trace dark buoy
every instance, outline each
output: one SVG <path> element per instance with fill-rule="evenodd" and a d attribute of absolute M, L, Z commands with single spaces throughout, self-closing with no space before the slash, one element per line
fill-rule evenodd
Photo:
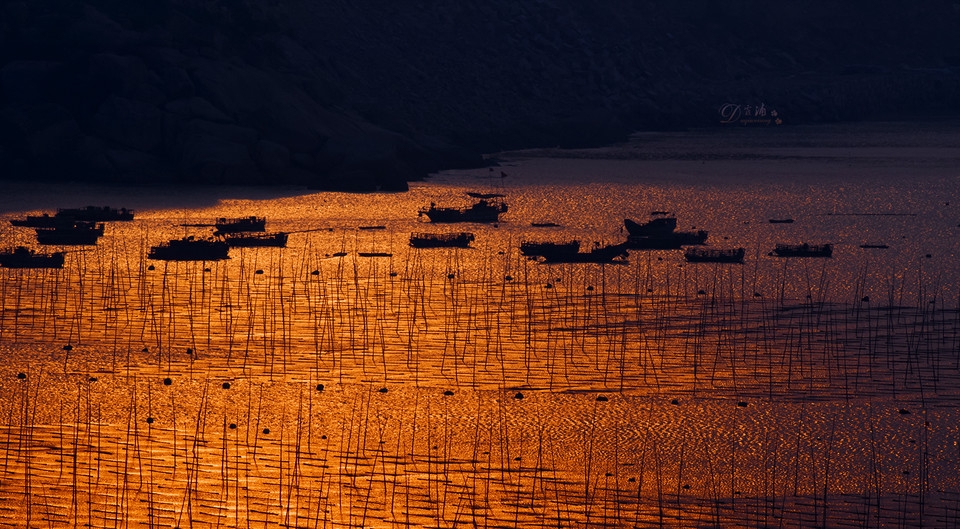
<path fill-rule="evenodd" d="M 230 423 L 229 426 L 230 429 L 236 429 L 237 427 L 238 426 L 234 423 Z"/>
<path fill-rule="evenodd" d="M 545 288 L 549 289 L 553 288 L 553 284 L 548 282 L 547 284 L 546 282 Z"/>
<path fill-rule="evenodd" d="M 153 265 L 149 265 L 147 268 L 147 270 L 155 270 L 155 266 Z"/>
<path fill-rule="evenodd" d="M 193 350 L 192 348 L 188 348 L 186 349 L 186 353 L 188 356 L 192 356 L 193 354 Z"/>
<path fill-rule="evenodd" d="M 385 387 L 383 387 L 378 390 L 381 393 L 387 393 L 388 391 L 389 390 Z"/>
<path fill-rule="evenodd" d="M 98 378 L 94 376 L 92 376 L 88 378 L 88 381 L 92 383 L 93 382 L 97 382 L 98 380 Z"/>
<path fill-rule="evenodd" d="M 521 392 L 517 392 L 514 398 L 519 400 L 524 398 L 524 396 Z"/>
<path fill-rule="evenodd" d="M 168 377 L 163 379 L 163 384 L 167 386 L 168 386 L 172 384 L 172 379 Z"/>
<path fill-rule="evenodd" d="M 741 401 L 737 402 L 737 404 L 738 407 L 747 407 L 747 405 L 748 405 L 746 401 Z"/>
<path fill-rule="evenodd" d="M 154 420 L 154 418 L 152 417 L 147 417 L 146 419 L 146 423 L 149 424 L 153 424 Z"/>
<path fill-rule="evenodd" d="M 454 392 L 450 390 L 445 390 L 443 394 L 445 396 L 450 396 L 454 395 Z"/>
<path fill-rule="evenodd" d="M 596 397 L 596 401 L 601 402 L 607 402 L 608 400 L 609 399 L 605 396 L 601 395 Z"/>
<path fill-rule="evenodd" d="M 26 373 L 22 372 L 20 372 L 16 375 L 19 380 L 23 380 L 27 377 Z"/>
<path fill-rule="evenodd" d="M 324 389 L 324 384 L 317 384 L 316 386 L 316 390 L 319 391 L 323 391 Z"/>
<path fill-rule="evenodd" d="M 453 279 L 455 278 L 455 274 L 451 273 L 447 275 L 448 280 L 449 279 Z"/>
<path fill-rule="evenodd" d="M 270 433 L 270 429 L 268 428 L 264 428 L 262 431 L 263 434 L 265 435 L 269 435 Z"/>
<path fill-rule="evenodd" d="M 592 286 L 587 286 L 586 290 L 589 291 L 593 291 L 594 289 L 594 287 Z"/>
<path fill-rule="evenodd" d="M 327 438 L 327 436 L 325 435 L 321 435 L 321 440 L 326 440 Z"/>
<path fill-rule="evenodd" d="M 204 268 L 203 271 L 205 273 L 210 273 L 211 271 L 211 269 L 207 267 L 208 268 Z"/>
<path fill-rule="evenodd" d="M 262 269 L 258 269 L 255 271 L 255 275 L 263 275 L 264 273 L 264 271 Z"/>
<path fill-rule="evenodd" d="M 679 405 L 679 400 L 677 399 L 673 399 L 669 402 L 673 405 Z"/>
<path fill-rule="evenodd" d="M 511 275 L 506 275 L 504 279 L 506 280 L 504 281 L 512 281 L 512 279 L 513 279 Z"/>
<path fill-rule="evenodd" d="M 222 385 L 222 389 L 230 389 L 231 386 L 229 382 L 224 382 Z"/>
<path fill-rule="evenodd" d="M 73 347 L 72 346 L 71 344 L 65 344 L 62 349 L 66 351 L 71 351 Z"/>
<path fill-rule="evenodd" d="M 398 273 L 394 271 L 391 271 L 389 274 L 390 277 L 397 277 Z"/>
<path fill-rule="evenodd" d="M 149 351 L 148 347 L 145 347 L 140 351 L 144 353 L 149 353 Z"/>
<path fill-rule="evenodd" d="M 898 412 L 902 415 L 909 415 L 911 412 L 909 410 L 901 408 Z"/>
<path fill-rule="evenodd" d="M 314 276 L 318 276 L 320 274 L 319 270 L 314 270 L 310 272 L 310 275 Z"/>
<path fill-rule="evenodd" d="M 699 291 L 698 289 L 697 295 L 704 295 L 706 294 L 705 290 L 701 289 Z"/>
<path fill-rule="evenodd" d="M 870 298 L 869 296 L 865 296 L 860 300 L 863 302 L 870 302 Z"/>
<path fill-rule="evenodd" d="M 630 483 L 634 483 L 636 482 L 636 478 L 632 477 L 631 477 L 626 480 Z"/>

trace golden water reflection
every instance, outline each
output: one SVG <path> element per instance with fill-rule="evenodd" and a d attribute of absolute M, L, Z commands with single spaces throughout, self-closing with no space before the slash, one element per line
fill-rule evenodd
<path fill-rule="evenodd" d="M 469 225 L 477 240 L 469 249 L 412 249 L 406 243 L 410 232 L 443 229 L 423 222 L 414 212 L 430 200 L 454 202 L 482 179 L 454 185 L 441 180 L 400 195 L 311 195 L 239 199 L 186 209 L 140 207 L 133 223 L 112 223 L 98 246 L 69 252 L 64 270 L 0 270 L 0 348 L 5 359 L 0 384 L 3 468 L 0 472 L 0 526 L 275 526 L 692 527 L 768 526 L 955 527 L 960 519 L 958 380 L 960 338 L 956 282 L 948 264 L 956 249 L 939 214 L 921 217 L 824 215 L 824 206 L 875 200 L 872 194 L 826 186 L 802 207 L 796 205 L 804 190 L 677 188 L 610 182 L 576 188 L 577 201 L 557 187 L 532 184 L 512 188 L 511 213 L 498 225 Z M 519 255 L 519 242 L 533 239 L 617 242 L 624 216 L 639 218 L 666 202 L 685 227 L 710 229 L 712 245 L 748 247 L 744 265 L 686 264 L 678 251 L 632 251 L 628 264 L 538 264 Z M 148 247 L 196 229 L 183 226 L 252 213 L 268 217 L 268 231 L 290 231 L 288 247 L 231 249 L 231 259 L 214 263 L 147 261 Z M 837 244 L 833 259 L 777 259 L 766 254 L 775 242 L 806 237 Z M 939 199 L 892 192 L 884 200 L 906 200 L 896 211 L 928 212 Z M 785 226 L 768 224 L 776 203 L 799 221 Z M 860 249 L 861 239 L 896 242 L 885 254 Z M 4 241 L 29 241 L 28 235 L 4 225 Z M 529 220 L 555 220 L 557 227 L 532 228 Z"/>

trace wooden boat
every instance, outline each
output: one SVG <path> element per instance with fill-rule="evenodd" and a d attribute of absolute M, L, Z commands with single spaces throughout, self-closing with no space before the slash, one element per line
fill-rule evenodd
<path fill-rule="evenodd" d="M 674 249 L 678 249 L 684 246 L 701 245 L 705 243 L 708 236 L 708 231 L 700 230 L 695 232 L 671 232 L 670 234 L 662 236 L 628 236 L 626 244 L 631 249 L 653 250 Z"/>
<path fill-rule="evenodd" d="M 393 254 L 389 252 L 382 252 L 373 251 L 369 252 L 358 252 L 357 255 L 361 257 L 392 257 Z"/>
<path fill-rule="evenodd" d="M 0 267 L 22 269 L 62 268 L 64 264 L 65 252 L 43 253 L 39 253 L 22 245 L 17 247 L 0 251 Z"/>
<path fill-rule="evenodd" d="M 804 243 L 796 245 L 788 244 L 780 244 L 778 243 L 771 254 L 780 257 L 832 257 L 832 244 L 812 244 Z"/>
<path fill-rule="evenodd" d="M 690 248 L 685 251 L 684 258 L 689 262 L 735 263 L 743 263 L 745 252 L 745 248 L 731 248 L 725 249 L 703 248 Z"/>
<path fill-rule="evenodd" d="M 238 233 L 230 233 L 224 234 L 223 239 L 230 247 L 277 247 L 282 248 L 286 247 L 288 236 L 286 232 L 267 233 L 253 232 L 242 232 Z"/>
<path fill-rule="evenodd" d="M 508 207 L 503 201 L 482 199 L 467 208 L 440 207 L 433 203 L 419 211 L 419 216 L 427 216 L 431 222 L 440 223 L 467 222 L 484 223 L 499 222 L 499 216 L 507 211 Z"/>
<path fill-rule="evenodd" d="M 630 219 L 624 219 L 624 224 L 629 236 L 638 237 L 667 237 L 674 233 L 677 226 L 677 221 L 676 217 L 670 216 L 661 216 L 652 219 L 644 223 L 639 223 Z"/>
<path fill-rule="evenodd" d="M 84 221 L 77 221 L 66 224 L 59 224 L 53 227 L 41 228 L 36 228 L 37 243 L 45 245 L 95 245 L 104 232 L 104 224 Z"/>
<path fill-rule="evenodd" d="M 769 223 L 774 224 L 780 224 L 793 223 L 795 219 L 789 218 L 771 218 L 770 220 L 769 218 Z"/>
<path fill-rule="evenodd" d="M 409 243 L 411 247 L 420 248 L 455 247 L 468 248 L 470 243 L 475 240 L 474 234 L 469 232 L 437 233 L 421 233 L 411 234 Z"/>
<path fill-rule="evenodd" d="M 566 242 L 534 242 L 526 241 L 520 243 L 520 252 L 527 257 L 534 258 L 540 257 L 556 259 L 579 253 L 580 245 L 579 239 Z"/>
<path fill-rule="evenodd" d="M 603 246 L 597 245 L 589 251 L 564 254 L 559 253 L 542 255 L 543 263 L 551 264 L 556 263 L 600 263 L 623 262 L 617 260 L 628 256 L 627 246 L 624 242 L 619 244 Z"/>
<path fill-rule="evenodd" d="M 884 243 L 865 243 L 860 245 L 860 248 L 867 249 L 887 249 L 890 247 Z"/>
<path fill-rule="evenodd" d="M 42 228 L 52 228 L 61 225 L 72 224 L 75 220 L 45 213 L 41 215 L 28 215 L 24 218 L 14 219 L 10 220 L 11 225 L 23 227 Z"/>
<path fill-rule="evenodd" d="M 192 236 L 171 240 L 160 245 L 151 247 L 147 259 L 171 261 L 213 261 L 227 259 L 230 246 L 225 241 L 213 239 L 198 239 Z"/>
<path fill-rule="evenodd" d="M 108 206 L 101 207 L 89 205 L 81 208 L 62 208 L 57 210 L 56 217 L 70 218 L 78 221 L 95 222 L 126 221 L 132 221 L 134 218 L 134 212 L 125 208 L 112 208 Z"/>
<path fill-rule="evenodd" d="M 265 231 L 265 218 L 254 216 L 239 218 L 228 218 L 222 217 L 217 219 L 214 226 L 216 234 L 247 232 L 261 232 Z"/>
<path fill-rule="evenodd" d="M 544 222 L 531 222 L 531 226 L 534 227 L 560 227 L 560 224 L 554 222 L 548 221 Z"/>

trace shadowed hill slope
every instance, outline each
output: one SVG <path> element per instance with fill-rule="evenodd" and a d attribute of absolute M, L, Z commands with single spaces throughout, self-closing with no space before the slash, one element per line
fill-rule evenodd
<path fill-rule="evenodd" d="M 54 179 L 132 182 L 293 183 L 328 189 L 404 189 L 407 182 L 440 168 L 479 164 L 481 151 L 550 145 L 579 146 L 614 142 L 634 130 L 717 124 L 723 103 L 776 107 L 788 123 L 940 115 L 960 109 L 960 40 L 953 29 L 960 26 L 960 5 L 951 2 L 861 1 L 784 2 L 679 0 L 675 2 L 473 1 L 277 1 L 163 0 L 144 5 L 116 0 L 35 0 L 0 4 L 0 164 L 4 178 Z"/>

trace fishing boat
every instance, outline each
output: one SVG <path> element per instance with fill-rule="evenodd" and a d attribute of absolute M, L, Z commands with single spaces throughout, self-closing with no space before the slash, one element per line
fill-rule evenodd
<path fill-rule="evenodd" d="M 882 243 L 865 243 L 860 245 L 860 248 L 867 249 L 888 249 L 889 245 Z"/>
<path fill-rule="evenodd" d="M 409 243 L 411 247 L 420 248 L 455 247 L 468 248 L 471 242 L 475 240 L 474 234 L 469 232 L 435 233 L 425 233 L 421 232 L 411 234 Z"/>
<path fill-rule="evenodd" d="M 43 253 L 39 253 L 22 245 L 17 247 L 0 251 L 0 267 L 22 269 L 58 268 L 62 268 L 64 264 L 65 252 Z"/>
<path fill-rule="evenodd" d="M 441 207 L 433 203 L 419 211 L 419 216 L 427 216 L 431 222 L 440 223 L 469 222 L 482 223 L 491 223 L 498 222 L 500 214 L 505 213 L 508 208 L 507 204 L 499 200 L 482 199 L 467 208 Z"/>
<path fill-rule="evenodd" d="M 780 257 L 832 257 L 832 244 L 810 244 L 806 243 L 798 244 L 783 244 L 777 243 L 771 254 Z"/>
<path fill-rule="evenodd" d="M 789 218 L 771 218 L 770 220 L 769 218 L 769 223 L 774 224 L 784 224 L 793 223 L 795 219 Z"/>
<path fill-rule="evenodd" d="M 729 263 L 743 263 L 745 252 L 745 248 L 730 248 L 726 249 L 704 248 L 689 248 L 684 253 L 685 261 L 692 262 Z"/>
<path fill-rule="evenodd" d="M 550 221 L 546 221 L 542 222 L 531 222 L 531 226 L 534 227 L 542 228 L 549 227 L 560 227 L 561 225 L 557 223 Z"/>
<path fill-rule="evenodd" d="M 579 239 L 566 242 L 553 242 L 549 241 L 543 242 L 535 242 L 529 241 L 521 242 L 520 246 L 520 250 L 523 255 L 534 259 L 539 257 L 557 259 L 574 254 L 578 254 L 580 247 Z"/>
<path fill-rule="evenodd" d="M 658 216 L 644 223 L 639 223 L 630 219 L 624 219 L 624 224 L 629 236 L 638 237 L 666 237 L 673 234 L 677 226 L 677 221 L 676 217 L 670 216 Z"/>
<path fill-rule="evenodd" d="M 628 256 L 628 251 L 625 243 L 602 246 L 596 242 L 594 248 L 585 252 L 561 253 L 548 254 L 542 256 L 542 262 L 547 264 L 560 263 L 601 263 L 626 262 L 621 259 Z"/>
<path fill-rule="evenodd" d="M 23 227 L 42 228 L 52 228 L 61 225 L 74 223 L 73 219 L 51 215 L 47 212 L 40 215 L 27 215 L 26 217 L 10 220 L 11 225 Z"/>
<path fill-rule="evenodd" d="M 181 239 L 174 239 L 160 245 L 151 247 L 147 259 L 171 261 L 213 261 L 227 259 L 230 246 L 226 241 L 206 238 L 198 239 L 193 236 L 188 236 Z"/>
<path fill-rule="evenodd" d="M 286 232 L 267 233 L 255 232 L 241 232 L 237 233 L 228 233 L 223 235 L 223 239 L 229 247 L 277 247 L 282 248 L 286 247 L 288 236 Z"/>
<path fill-rule="evenodd" d="M 214 226 L 216 234 L 247 232 L 261 232 L 265 231 L 265 218 L 253 216 L 238 218 L 228 218 L 222 217 L 217 219 Z"/>
<path fill-rule="evenodd" d="M 57 210 L 56 216 L 58 217 L 74 219 L 78 221 L 95 222 L 126 221 L 132 221 L 134 218 L 134 212 L 125 208 L 114 208 L 107 206 L 102 207 L 89 205 L 81 208 L 61 208 Z"/>
<path fill-rule="evenodd" d="M 56 225 L 52 227 L 42 228 L 36 228 L 37 243 L 45 245 L 95 245 L 104 232 L 104 224 L 84 221 L 77 221 L 69 223 Z"/>
<path fill-rule="evenodd" d="M 672 232 L 666 235 L 658 236 L 638 236 L 632 235 L 628 236 L 626 244 L 630 249 L 653 250 L 678 249 L 684 246 L 701 245 L 705 243 L 708 236 L 708 232 L 703 230 L 699 230 L 695 232 Z"/>

